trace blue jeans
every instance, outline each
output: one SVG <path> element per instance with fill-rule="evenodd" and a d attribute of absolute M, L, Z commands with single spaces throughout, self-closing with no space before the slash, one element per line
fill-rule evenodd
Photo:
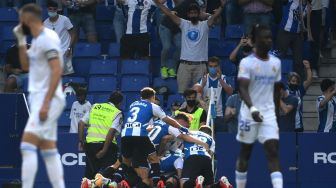
<path fill-rule="evenodd" d="M 244 21 L 245 31 L 248 33 L 250 33 L 252 28 L 255 24 L 260 24 L 268 26 L 271 28 L 272 24 L 272 18 L 273 20 L 272 13 L 270 12 L 266 13 L 244 13 Z"/>
<path fill-rule="evenodd" d="M 241 22 L 242 9 L 240 7 L 237 1 L 238 0 L 228 0 L 228 2 L 226 3 L 224 11 L 225 11 L 225 17 L 224 17 L 226 21 L 226 25 L 240 24 Z"/>
<path fill-rule="evenodd" d="M 159 33 L 162 45 L 161 58 L 161 67 L 166 67 L 171 68 L 176 70 L 176 66 L 178 61 L 180 57 L 181 45 L 181 32 L 174 34 L 166 27 L 160 24 L 159 29 Z M 169 59 L 169 53 L 171 48 L 174 43 L 175 49 L 173 53 L 173 59 Z"/>
<path fill-rule="evenodd" d="M 118 42 L 119 44 L 122 37 L 125 33 L 126 25 L 126 19 L 123 13 L 122 9 L 121 9 L 117 7 L 115 10 L 114 14 L 113 23 L 114 30 L 116 39 L 117 44 Z"/>

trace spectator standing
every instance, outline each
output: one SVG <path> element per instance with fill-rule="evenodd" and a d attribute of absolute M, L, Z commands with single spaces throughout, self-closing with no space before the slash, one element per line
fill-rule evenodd
<path fill-rule="evenodd" d="M 8 93 L 12 93 L 15 92 L 19 89 L 21 89 L 23 85 L 23 81 L 28 78 L 28 72 L 23 70 L 20 63 L 19 56 L 19 51 L 18 46 L 19 45 L 15 44 L 9 48 L 6 53 L 5 60 L 6 64 L 4 68 L 5 71 L 7 75 L 9 75 L 5 82 L 4 91 L 4 92 Z M 27 49 L 31 46 L 27 44 L 27 46 L 26 44 Z"/>
<path fill-rule="evenodd" d="M 97 41 L 97 37 L 95 25 L 94 14 L 95 16 L 96 5 L 97 1 L 95 0 L 62 0 L 65 5 L 67 6 L 68 10 L 68 15 L 74 27 L 75 35 L 75 41 L 77 41 L 79 36 L 80 28 L 82 27 L 86 35 L 87 39 L 88 42 L 92 43 L 96 43 Z"/>
<path fill-rule="evenodd" d="M 239 65 L 241 59 L 245 58 L 253 52 L 253 46 L 251 42 L 250 38 L 244 35 L 241 39 L 239 43 L 236 48 L 232 51 L 229 57 L 230 61 L 237 65 Z"/>
<path fill-rule="evenodd" d="M 44 26 L 55 31 L 58 35 L 61 40 L 61 45 L 63 54 L 64 62 L 63 71 L 63 75 L 66 75 L 74 73 L 73 67 L 72 64 L 72 49 L 74 42 L 75 34 L 73 30 L 73 26 L 69 18 L 65 16 L 61 15 L 57 13 L 58 8 L 58 4 L 56 2 L 49 0 L 47 5 L 49 18 L 47 18 L 44 22 Z"/>
<path fill-rule="evenodd" d="M 308 40 L 310 41 L 311 59 L 311 66 L 314 79 L 318 77 L 318 65 L 320 56 L 321 40 L 322 19 L 322 0 L 310 0 L 311 4 L 311 11 L 308 11 L 308 15 L 307 19 L 308 25 Z"/>
<path fill-rule="evenodd" d="M 294 66 L 294 71 L 298 73 L 302 78 L 304 77 L 303 64 L 301 63 L 303 58 L 302 56 L 304 37 L 303 35 L 304 29 L 303 17 L 306 13 L 306 4 L 307 3 L 303 4 L 303 0 L 289 0 L 283 7 L 283 11 L 282 18 L 279 29 L 277 39 L 277 48 L 282 58 L 286 58 L 288 48 L 290 48 L 292 51 Z"/>
<path fill-rule="evenodd" d="M 247 31 L 247 33 L 250 33 L 252 26 L 256 24 L 267 25 L 265 26 L 271 27 L 272 21 L 272 10 L 273 0 L 238 0 L 238 3 L 242 6 L 244 14 L 244 18 L 243 20 L 245 28 L 245 31 Z"/>
<path fill-rule="evenodd" d="M 226 81 L 226 76 L 222 74 L 220 66 L 220 59 L 217 57 L 210 57 L 208 61 L 208 74 L 204 75 L 199 84 L 202 86 L 203 90 L 203 97 L 210 98 L 211 92 L 211 86 L 213 89 L 214 93 L 214 97 L 216 116 L 214 123 L 215 125 L 215 132 L 221 131 L 222 133 L 223 131 L 227 132 L 227 130 L 225 126 L 224 121 L 223 108 L 224 110 L 223 101 L 225 105 L 225 101 L 222 100 L 226 97 L 232 95 L 233 91 L 233 88 Z"/>
<path fill-rule="evenodd" d="M 298 105 L 298 100 L 295 96 L 288 94 L 290 93 L 286 90 L 286 86 L 281 82 L 280 84 L 279 82 L 280 92 L 280 106 L 279 115 L 277 118 L 279 129 L 279 131 L 284 132 L 294 132 L 296 127 L 295 125 L 296 113 Z"/>
<path fill-rule="evenodd" d="M 215 20 L 221 13 L 225 4 L 225 0 L 221 0 L 221 5 L 209 19 L 204 21 L 200 21 L 200 7 L 196 4 L 190 4 L 187 11 L 190 21 L 181 18 L 176 15 L 163 5 L 163 0 L 156 0 L 157 4 L 164 14 L 174 21 L 175 24 L 179 25 L 181 32 L 181 46 L 180 65 L 178 71 L 177 77 L 178 85 L 178 92 L 182 93 L 190 86 L 194 84 L 205 74 L 206 70 L 206 63 L 208 60 L 208 38 L 209 28 L 213 25 Z"/>
<path fill-rule="evenodd" d="M 226 104 L 224 120 L 225 120 L 228 128 L 228 132 L 231 133 L 235 133 L 235 135 L 238 131 L 238 117 L 240 110 L 241 104 L 241 100 L 239 92 L 239 90 L 238 89 L 236 94 L 232 95 L 227 99 Z"/>
<path fill-rule="evenodd" d="M 88 112 L 89 112 L 91 108 L 91 104 L 90 102 L 86 100 L 87 93 L 86 88 L 80 87 L 79 86 L 76 93 L 77 101 L 75 101 L 72 105 L 70 115 L 71 123 L 69 132 L 72 133 L 78 133 L 78 127 L 79 121 L 83 118 L 87 111 Z"/>
<path fill-rule="evenodd" d="M 288 88 L 289 94 L 290 94 L 297 97 L 298 101 L 298 105 L 296 114 L 295 129 L 296 132 L 302 132 L 304 131 L 303 122 L 303 98 L 306 93 L 306 92 L 311 85 L 312 83 L 312 73 L 310 67 L 310 65 L 308 61 L 304 60 L 303 63 L 306 70 L 306 73 L 307 77 L 305 81 L 301 82 L 301 78 L 298 73 L 293 72 L 289 73 L 288 78 Z"/>
<path fill-rule="evenodd" d="M 126 33 L 121 39 L 121 43 L 120 50 L 122 59 L 132 59 L 137 58 L 144 59 L 148 58 L 149 54 L 149 47 L 150 43 L 149 30 L 150 16 L 155 9 L 155 3 L 151 0 L 118 0 L 122 3 L 128 8 L 128 17 L 127 22 Z"/>
<path fill-rule="evenodd" d="M 318 132 L 336 132 L 336 96 L 335 98 L 336 93 L 335 82 L 329 79 L 325 79 L 321 82 L 320 86 L 322 93 L 322 95 L 317 98 L 317 108 L 319 120 Z"/>
<path fill-rule="evenodd" d="M 120 1 L 116 0 L 114 0 L 115 2 L 115 8 L 113 20 L 113 27 L 115 32 L 116 42 L 119 43 L 120 43 L 122 37 L 125 33 L 127 20 L 126 15 L 125 16 L 126 11 L 123 5 Z"/>

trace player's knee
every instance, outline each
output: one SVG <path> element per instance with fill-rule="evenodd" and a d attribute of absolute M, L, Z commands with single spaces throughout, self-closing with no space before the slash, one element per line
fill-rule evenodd
<path fill-rule="evenodd" d="M 38 148 L 34 145 L 30 143 L 26 142 L 22 142 L 20 146 L 20 149 L 23 156 L 24 156 L 28 153 L 35 152 L 36 154 L 37 149 Z"/>

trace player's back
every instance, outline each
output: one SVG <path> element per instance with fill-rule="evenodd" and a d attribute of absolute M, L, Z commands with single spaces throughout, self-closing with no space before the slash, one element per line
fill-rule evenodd
<path fill-rule="evenodd" d="M 184 145 L 184 150 L 185 158 L 187 158 L 192 155 L 198 155 L 207 156 L 211 158 L 211 156 L 207 150 L 202 146 L 198 145 L 194 143 L 186 142 L 185 140 Z M 190 136 L 191 136 L 204 142 L 208 144 L 211 151 L 214 152 L 215 147 L 215 143 L 213 138 L 207 134 L 200 131 L 190 131 Z"/>
<path fill-rule="evenodd" d="M 148 135 L 151 141 L 153 142 L 154 146 L 158 146 L 160 144 L 163 137 L 169 134 L 168 128 L 169 130 L 169 125 L 162 121 L 163 120 L 158 120 L 154 122 L 154 126 L 153 130 L 150 131 Z"/>
<path fill-rule="evenodd" d="M 49 64 L 48 59 L 52 58 L 57 55 L 59 60 L 61 64 L 61 69 L 63 66 L 63 58 L 62 56 L 60 40 L 57 34 L 53 31 L 45 27 L 38 37 L 33 38 L 31 46 L 28 51 L 29 61 L 29 80 L 28 89 L 30 93 L 47 93 L 50 84 L 51 74 L 51 69 Z M 63 96 L 61 84 L 61 80 L 60 80 L 55 92 L 55 96 Z"/>
<path fill-rule="evenodd" d="M 254 107 L 258 108 L 264 117 L 267 118 L 275 115 L 274 96 L 274 83 L 281 80 L 281 61 L 273 55 L 269 54 L 269 60 L 262 60 L 258 58 L 255 54 L 251 54 L 251 55 L 241 60 L 238 79 L 249 79 L 249 84 L 248 91 L 252 102 Z M 246 118 L 252 120 L 250 113 L 248 108 L 243 100 L 241 110 L 241 115 Z"/>

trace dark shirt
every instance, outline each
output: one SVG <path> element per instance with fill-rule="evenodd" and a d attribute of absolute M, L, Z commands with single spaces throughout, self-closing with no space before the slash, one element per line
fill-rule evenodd
<path fill-rule="evenodd" d="M 84 7 L 80 6 L 79 6 L 75 3 L 74 3 L 68 7 L 68 13 L 69 15 L 79 13 L 83 13 L 94 14 L 96 9 L 96 3 L 91 3 L 93 4 L 82 6 Z"/>
<path fill-rule="evenodd" d="M 200 124 L 202 122 L 206 122 L 207 116 L 207 114 L 205 110 L 203 108 L 203 111 L 200 118 Z M 187 107 L 185 108 L 183 108 L 178 111 L 185 112 L 191 114 L 193 114 L 197 109 L 198 111 L 199 107 L 195 107 L 192 111 L 188 112 L 190 111 L 187 111 Z"/>
<path fill-rule="evenodd" d="M 204 3 L 204 0 L 185 0 L 179 4 L 178 5 L 174 7 L 172 11 L 173 11 L 177 12 L 177 16 L 183 19 L 188 19 L 188 15 L 187 11 L 190 4 L 195 3 L 199 5 L 202 3 Z M 164 16 L 161 22 L 161 24 L 171 30 L 171 32 L 175 34 L 176 33 L 180 32 L 180 30 L 179 26 L 172 21 L 168 16 Z"/>
<path fill-rule="evenodd" d="M 238 116 L 240 111 L 241 103 L 241 98 L 237 95 L 239 94 L 234 94 L 229 97 L 226 102 L 226 106 L 229 107 L 234 108 L 236 111 L 236 113 L 227 123 L 229 133 L 237 133 L 238 121 Z"/>
<path fill-rule="evenodd" d="M 206 12 L 212 14 L 214 14 L 214 10 L 218 8 L 220 5 L 221 7 L 221 1 L 219 0 L 210 0 L 210 1 L 208 0 L 207 3 Z"/>
<path fill-rule="evenodd" d="M 16 69 L 21 69 L 21 66 L 19 58 L 19 54 L 18 49 L 16 44 L 13 45 L 9 48 L 8 49 L 6 53 L 5 59 L 6 65 L 11 65 L 11 68 Z M 27 48 L 31 47 L 29 46 L 31 45 L 27 45 Z M 21 72 L 24 73 L 28 73 L 26 72 Z"/>
<path fill-rule="evenodd" d="M 280 111 L 278 119 L 279 130 L 282 132 L 294 132 L 295 130 L 295 121 L 296 113 L 298 105 L 298 100 L 295 96 L 291 95 L 290 95 L 287 97 L 282 99 L 285 104 L 290 105 L 294 107 L 292 111 L 286 114 L 280 109 Z"/>

